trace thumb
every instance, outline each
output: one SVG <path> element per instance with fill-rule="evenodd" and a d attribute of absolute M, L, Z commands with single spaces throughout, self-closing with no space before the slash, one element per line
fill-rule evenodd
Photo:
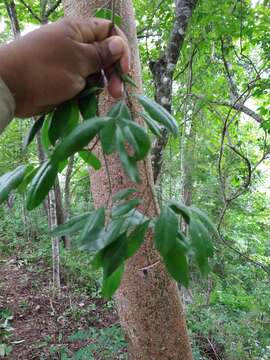
<path fill-rule="evenodd" d="M 98 72 L 102 69 L 107 69 L 118 61 L 120 62 L 123 72 L 129 71 L 125 65 L 126 59 L 129 55 L 127 51 L 127 45 L 124 40 L 119 36 L 112 36 L 104 40 L 88 44 L 82 44 L 85 48 L 86 52 L 86 56 L 85 61 L 87 65 L 87 76 Z"/>

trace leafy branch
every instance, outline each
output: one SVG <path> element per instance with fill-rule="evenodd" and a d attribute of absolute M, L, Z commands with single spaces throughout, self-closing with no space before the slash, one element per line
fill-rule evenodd
<path fill-rule="evenodd" d="M 89 86 L 75 98 L 60 105 L 50 113 L 39 118 L 29 131 L 25 140 L 26 148 L 40 131 L 44 149 L 47 153 L 48 159 L 38 167 L 22 165 L 13 171 L 0 177 L 0 203 L 4 202 L 12 191 L 17 189 L 27 195 L 27 209 L 32 210 L 40 205 L 54 185 L 57 176 L 68 164 L 69 159 L 78 156 L 97 171 L 103 165 L 92 151 L 94 146 L 89 150 L 84 150 L 92 140 L 95 144 L 100 141 L 104 157 L 113 154 L 118 155 L 124 171 L 133 183 L 141 183 L 138 163 L 146 159 L 151 149 L 151 141 L 147 130 L 135 121 L 128 106 L 137 100 L 144 110 L 140 114 L 145 120 L 149 131 L 155 136 L 161 136 L 160 130 L 164 128 L 175 136 L 178 136 L 178 126 L 176 121 L 168 111 L 154 101 L 142 95 L 126 93 L 126 99 L 116 103 L 105 116 L 98 116 L 98 97 L 102 89 L 98 87 Z M 189 282 L 189 269 L 188 258 L 193 256 L 203 276 L 210 271 L 209 260 L 213 255 L 211 237 L 217 233 L 209 218 L 198 209 L 174 202 L 170 202 L 162 208 L 156 218 L 149 219 L 140 210 L 144 196 L 136 189 L 127 188 L 120 191 L 111 198 L 111 203 L 92 212 L 78 215 L 52 231 L 51 236 L 71 235 L 79 232 L 80 249 L 86 251 L 96 251 L 93 268 L 103 268 L 103 295 L 110 298 L 120 285 L 125 261 L 136 253 L 144 240 L 145 234 L 149 231 L 153 231 L 155 245 L 168 271 L 174 279 L 187 287 Z M 185 235 L 181 230 L 181 220 L 186 223 L 188 230 Z M 122 80 L 136 86 L 129 76 Z M 100 9 L 108 15 L 113 13 L 106 9 Z"/>

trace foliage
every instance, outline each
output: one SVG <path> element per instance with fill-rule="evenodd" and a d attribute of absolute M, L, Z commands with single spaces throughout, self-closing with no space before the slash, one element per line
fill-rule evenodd
<path fill-rule="evenodd" d="M 194 256 L 189 259 L 189 287 L 192 297 L 183 289 L 183 297 L 196 360 L 215 358 L 213 347 L 221 359 L 242 359 L 267 360 L 269 356 L 269 264 L 269 108 L 269 7 L 267 1 L 200 1 L 193 15 L 175 71 L 173 87 L 173 112 L 180 131 L 176 138 L 171 137 L 165 152 L 160 183 L 156 185 L 159 201 L 163 209 L 168 212 L 168 200 L 172 199 L 183 204 L 189 194 L 192 204 L 184 204 L 191 210 L 193 204 L 203 209 L 218 226 L 220 215 L 224 207 L 224 188 L 228 196 L 244 189 L 244 194 L 230 203 L 220 227 L 221 238 L 214 237 L 215 255 L 210 262 L 213 272 L 205 279 L 200 279 Z M 140 44 L 144 92 L 153 99 L 155 90 L 149 63 L 158 59 L 167 45 L 174 18 L 174 2 L 134 0 Z M 23 257 L 30 263 L 41 256 L 50 257 L 46 230 L 46 217 L 41 208 L 28 213 L 32 223 L 25 224 L 21 217 L 25 203 L 22 197 L 12 192 L 14 207 L 0 206 L 0 252 L 11 255 L 18 247 L 24 246 L 27 232 L 37 248 Z M 25 154 L 22 150 L 22 134 L 27 132 L 30 120 L 23 122 L 14 122 L 1 137 L 0 167 L 1 175 L 14 169 L 29 160 L 38 168 L 34 140 Z M 85 291 L 100 294 L 101 272 L 90 270 L 94 254 L 76 250 L 79 238 L 78 233 L 72 233 L 75 248 L 71 252 L 61 251 L 64 270 L 71 282 L 83 284 Z M 94 159 L 85 160 L 81 153 L 76 158 L 71 184 L 72 212 L 71 217 L 86 213 L 86 219 L 93 211 L 92 195 L 84 190 L 90 186 L 86 166 L 100 167 Z M 240 96 L 248 89 L 241 100 L 262 118 L 261 124 L 242 112 L 220 104 L 232 102 L 231 88 L 224 66 L 223 55 L 229 64 Z M 118 149 L 123 149 L 121 137 L 117 144 L 111 141 L 111 134 L 116 133 L 115 122 L 111 120 L 100 133 L 104 152 L 109 153 Z M 162 122 L 153 122 L 147 111 L 143 114 L 147 127 L 147 132 L 153 145 L 162 132 Z M 85 119 L 95 111 L 95 96 L 88 92 L 80 101 L 80 108 Z M 16 2 L 20 22 L 24 24 L 39 23 L 25 9 L 20 2 Z M 4 5 L 1 1 L 0 12 L 7 26 L 1 36 L 1 42 L 11 38 L 9 23 Z M 187 250 L 178 237 L 176 249 L 179 253 L 177 266 L 186 266 L 183 254 Z M 219 162 L 223 127 L 226 117 L 230 125 L 226 130 L 220 177 Z M 251 182 L 247 188 L 243 188 L 248 172 L 247 162 L 232 149 L 249 159 L 252 169 Z M 170 272 L 175 273 L 171 266 L 176 250 L 166 249 L 163 257 L 166 264 L 166 254 L 172 261 L 166 265 Z M 124 134 L 137 156 L 141 155 L 138 151 L 137 143 L 126 129 Z M 129 255 L 140 245 L 140 236 L 135 233 Z M 28 1 L 38 15 L 40 11 L 39 1 Z M 47 144 L 47 151 L 52 151 L 52 146 L 43 132 L 43 143 Z M 187 223 L 180 214 L 177 222 L 185 228 Z M 118 205 L 127 205 L 130 201 L 120 197 Z M 121 161 L 129 168 L 130 160 L 124 155 Z M 60 176 L 62 189 L 66 173 L 65 168 Z M 129 192 L 130 200 L 140 196 L 136 193 Z M 61 9 L 50 18 L 55 20 L 61 13 Z M 181 282 L 186 285 L 187 279 L 182 277 Z M 185 274 L 178 271 L 175 277 Z M 221 39 L 225 45 L 222 52 Z M 133 167 L 132 176 L 137 177 Z M 153 227 L 154 223 L 150 222 L 148 227 Z"/>

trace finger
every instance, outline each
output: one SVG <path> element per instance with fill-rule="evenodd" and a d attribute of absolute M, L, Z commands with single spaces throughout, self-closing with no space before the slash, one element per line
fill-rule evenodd
<path fill-rule="evenodd" d="M 120 64 L 123 72 L 125 73 L 129 73 L 130 71 L 130 65 L 131 53 L 128 41 L 125 35 L 122 30 L 116 26 L 113 28 L 112 35 L 117 35 L 124 39 L 124 44 L 125 46 L 124 53 L 120 61 Z"/>
<path fill-rule="evenodd" d="M 128 72 L 129 64 L 129 55 L 127 52 L 127 47 L 125 41 L 121 37 L 117 36 L 113 36 L 100 42 L 95 42 L 91 44 L 79 44 L 83 52 L 82 65 L 83 76 L 88 76 L 95 73 L 100 71 L 102 69 L 106 69 L 113 65 L 119 62 L 124 73 Z"/>
<path fill-rule="evenodd" d="M 123 83 L 119 77 L 119 76 L 113 67 L 112 67 L 105 71 L 105 72 L 108 83 L 107 87 L 110 94 L 115 98 L 119 98 L 123 96 L 124 88 Z"/>

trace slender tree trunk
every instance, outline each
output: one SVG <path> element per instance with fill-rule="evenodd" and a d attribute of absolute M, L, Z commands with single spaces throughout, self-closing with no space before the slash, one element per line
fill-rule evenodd
<path fill-rule="evenodd" d="M 73 171 L 74 163 L 74 156 L 72 156 L 69 160 L 69 161 L 66 173 L 64 189 L 64 203 L 65 219 L 66 221 L 69 220 L 70 216 L 71 206 L 71 200 L 70 185 Z M 72 244 L 72 239 L 69 235 L 68 239 L 67 248 L 71 248 Z"/>
<path fill-rule="evenodd" d="M 5 0 L 5 5 L 10 19 L 11 25 L 12 30 L 14 38 L 16 38 L 20 36 L 20 27 L 17 15 L 15 2 L 12 0 Z"/>
<path fill-rule="evenodd" d="M 59 181 L 59 179 L 57 176 L 54 189 L 55 193 L 56 208 L 57 220 L 57 225 L 59 225 L 64 224 L 66 220 L 66 216 L 64 207 L 63 206 L 61 189 Z M 65 250 L 66 249 L 70 249 L 71 245 L 71 241 L 69 236 L 67 235 L 63 236 L 61 238 L 62 242 L 63 241 Z"/>
<path fill-rule="evenodd" d="M 152 233 L 148 232 L 145 242 L 139 251 L 126 265 L 125 273 L 121 287 L 116 296 L 116 301 L 121 324 L 125 332 L 129 346 L 129 358 L 133 360 L 192 360 L 192 354 L 187 334 L 186 325 L 177 285 L 166 273 L 158 255 L 153 246 Z M 105 204 L 111 192 L 114 193 L 123 188 L 134 186 L 123 172 L 120 162 L 117 156 L 106 157 L 106 165 L 98 172 L 90 174 L 94 200 L 97 207 Z M 132 2 L 129 0 L 117 2 L 117 12 L 122 16 L 123 29 L 128 37 L 132 51 L 132 76 L 141 88 L 141 79 L 137 40 Z M 144 204 L 140 207 L 141 211 L 152 217 L 158 214 L 158 208 L 153 188 L 153 177 L 150 160 L 140 163 L 140 171 L 142 182 L 138 187 L 144 195 Z M 66 15 L 73 15 L 88 17 L 95 9 L 104 5 L 104 0 L 63 0 Z M 100 98 L 100 113 L 105 114 L 115 101 L 106 94 Z M 95 150 L 99 158 L 103 157 L 99 144 Z M 131 109 L 137 111 L 134 103 Z M 118 7 L 121 2 L 121 8 Z"/>
<path fill-rule="evenodd" d="M 54 294 L 58 296 L 60 295 L 60 290 L 61 286 L 60 281 L 60 263 L 59 242 L 59 238 L 57 237 L 52 237 L 52 249 L 53 281 L 53 286 Z M 49 217 L 50 229 L 53 230 L 57 225 L 56 201 L 55 196 L 55 188 L 54 188 L 50 191 L 49 196 Z"/>

